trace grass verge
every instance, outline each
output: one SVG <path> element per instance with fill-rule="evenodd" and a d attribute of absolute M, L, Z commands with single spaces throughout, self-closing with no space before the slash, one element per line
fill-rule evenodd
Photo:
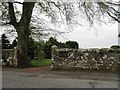
<path fill-rule="evenodd" d="M 39 67 L 46 66 L 50 66 L 52 61 L 51 59 L 45 59 L 43 60 L 31 60 L 31 63 L 32 67 Z"/>

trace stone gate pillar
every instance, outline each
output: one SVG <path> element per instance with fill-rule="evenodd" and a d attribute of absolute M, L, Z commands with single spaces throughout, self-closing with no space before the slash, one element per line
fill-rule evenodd
<path fill-rule="evenodd" d="M 55 67 L 55 63 L 57 54 L 58 46 L 54 45 L 51 47 L 51 54 L 52 60 L 51 69 L 54 69 Z"/>

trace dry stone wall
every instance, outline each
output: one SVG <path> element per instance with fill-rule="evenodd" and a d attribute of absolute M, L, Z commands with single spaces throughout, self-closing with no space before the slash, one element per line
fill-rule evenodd
<path fill-rule="evenodd" d="M 2 64 L 4 65 L 8 65 L 9 60 L 13 59 L 13 49 L 2 49 Z"/>
<path fill-rule="evenodd" d="M 14 49 L 2 49 L 2 65 L 12 66 L 16 67 L 17 65 L 17 55 L 16 57 L 17 53 L 17 47 L 14 47 Z"/>
<path fill-rule="evenodd" d="M 90 49 L 58 49 L 58 48 L 54 46 L 53 48 L 52 46 L 52 64 L 51 68 L 54 69 L 70 69 L 87 70 L 94 70 L 107 71 L 105 70 L 110 71 L 118 71 L 119 67 L 118 69 L 120 62 L 120 50 L 118 49 L 114 50 L 116 49 L 102 48 L 104 49 L 94 49 L 96 48 Z"/>

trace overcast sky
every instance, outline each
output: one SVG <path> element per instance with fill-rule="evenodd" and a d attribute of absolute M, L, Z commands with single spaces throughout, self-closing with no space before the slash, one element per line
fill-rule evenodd
<path fill-rule="evenodd" d="M 71 40 L 76 41 L 79 43 L 80 48 L 90 48 L 95 47 L 93 48 L 100 47 L 111 47 L 109 46 L 118 44 L 118 24 L 117 22 L 113 24 L 103 25 L 102 25 L 97 28 L 99 28 L 98 30 L 92 29 L 94 30 L 89 30 L 83 27 L 80 28 L 80 27 L 73 30 L 72 32 L 65 35 L 64 36 L 66 37 L 57 37 L 58 40 L 64 42 L 67 40 Z"/>

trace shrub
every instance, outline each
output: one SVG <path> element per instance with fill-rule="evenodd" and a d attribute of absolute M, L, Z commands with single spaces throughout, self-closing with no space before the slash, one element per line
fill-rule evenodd
<path fill-rule="evenodd" d="M 113 45 L 109 48 L 116 49 L 120 49 L 120 46 L 118 45 Z"/>

